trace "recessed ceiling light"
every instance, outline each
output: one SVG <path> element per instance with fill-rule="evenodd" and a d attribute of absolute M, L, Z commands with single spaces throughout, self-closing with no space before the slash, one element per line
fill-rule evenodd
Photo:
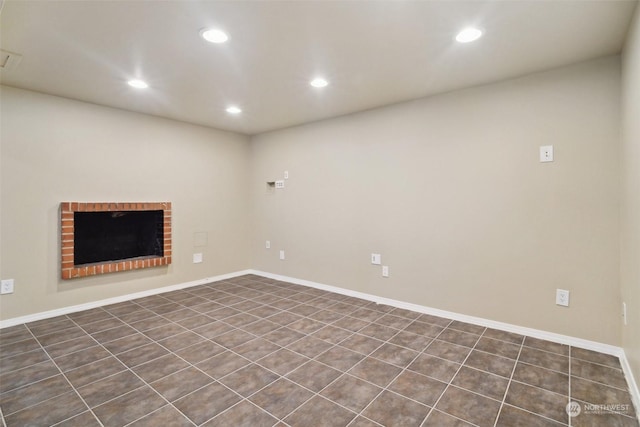
<path fill-rule="evenodd" d="M 317 77 L 319 78 L 314 78 L 310 83 L 311 86 L 318 88 L 326 87 L 329 84 L 328 81 L 323 78 Z"/>
<path fill-rule="evenodd" d="M 242 111 L 239 107 L 235 106 L 230 106 L 226 108 L 226 111 L 231 114 L 238 114 L 242 112 Z"/>
<path fill-rule="evenodd" d="M 213 43 L 222 43 L 226 42 L 229 38 L 227 34 L 221 30 L 215 29 L 202 29 L 200 35 L 207 41 Z"/>
<path fill-rule="evenodd" d="M 128 83 L 129 85 L 135 88 L 141 89 L 148 88 L 148 84 L 144 81 L 139 79 L 131 79 L 133 80 L 129 80 Z"/>
<path fill-rule="evenodd" d="M 458 33 L 455 40 L 461 43 L 466 43 L 471 42 L 476 40 L 482 36 L 482 31 L 476 28 L 469 27 L 464 29 Z"/>

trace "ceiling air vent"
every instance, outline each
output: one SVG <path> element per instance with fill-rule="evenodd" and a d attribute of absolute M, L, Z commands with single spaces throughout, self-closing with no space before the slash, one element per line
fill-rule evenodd
<path fill-rule="evenodd" d="M 0 49 L 0 70 L 6 71 L 10 71 L 16 68 L 22 59 L 22 55 L 15 53 L 3 50 Z"/>

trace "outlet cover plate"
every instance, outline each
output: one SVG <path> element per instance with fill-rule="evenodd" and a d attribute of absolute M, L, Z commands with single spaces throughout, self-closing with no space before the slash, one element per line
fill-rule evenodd
<path fill-rule="evenodd" d="M 569 290 L 557 289 L 556 294 L 556 304 L 562 306 L 569 306 Z"/>
<path fill-rule="evenodd" d="M 0 294 L 9 294 L 14 292 L 14 279 L 5 279 L 0 281 Z"/>
<path fill-rule="evenodd" d="M 382 276 L 386 278 L 390 277 L 389 276 L 389 267 L 387 266 L 382 266 Z"/>
<path fill-rule="evenodd" d="M 547 146 L 541 146 L 540 149 L 540 162 L 553 162 L 553 148 L 552 144 Z"/>

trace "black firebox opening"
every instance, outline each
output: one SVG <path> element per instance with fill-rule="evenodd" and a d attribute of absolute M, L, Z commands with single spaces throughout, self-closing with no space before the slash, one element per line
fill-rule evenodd
<path fill-rule="evenodd" d="M 74 262 L 75 266 L 87 264 L 110 261 L 116 261 L 149 256 L 163 256 L 163 210 L 153 210 L 151 211 L 124 211 L 102 212 L 74 212 Z"/>

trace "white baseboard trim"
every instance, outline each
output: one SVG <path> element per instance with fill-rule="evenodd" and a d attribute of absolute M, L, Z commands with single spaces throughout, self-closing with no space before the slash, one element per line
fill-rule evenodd
<path fill-rule="evenodd" d="M 580 348 L 599 352 L 615 356 L 619 358 L 624 373 L 629 385 L 632 400 L 636 409 L 636 413 L 640 420 L 640 393 L 623 348 L 588 340 L 516 325 L 433 308 L 426 306 L 415 304 L 333 286 L 296 278 L 255 270 L 250 270 L 251 274 L 319 289 L 363 299 L 377 303 L 427 314 L 438 316 L 491 328 L 523 335 Z"/>
<path fill-rule="evenodd" d="M 383 297 L 310 281 L 278 275 L 260 271 L 252 270 L 251 273 L 260 276 L 302 285 L 368 300 L 379 304 L 383 304 L 418 312 L 451 319 L 519 334 L 586 349 L 592 350 L 619 357 L 623 353 L 623 349 L 619 347 L 569 336 L 554 333 L 486 319 L 438 309 Z"/>
<path fill-rule="evenodd" d="M 639 388 L 627 359 L 623 351 L 623 355 L 620 360 L 625 377 L 627 380 L 630 390 L 632 401 L 635 407 L 637 417 L 640 423 L 640 390 Z"/>
<path fill-rule="evenodd" d="M 0 321 L 0 329 L 26 323 L 45 319 L 99 307 L 140 298 L 183 289 L 191 287 L 224 280 L 252 273 L 250 269 L 236 272 L 220 275 L 164 287 L 152 289 L 135 293 L 129 294 L 77 305 L 65 307 L 48 311 L 8 319 Z"/>

